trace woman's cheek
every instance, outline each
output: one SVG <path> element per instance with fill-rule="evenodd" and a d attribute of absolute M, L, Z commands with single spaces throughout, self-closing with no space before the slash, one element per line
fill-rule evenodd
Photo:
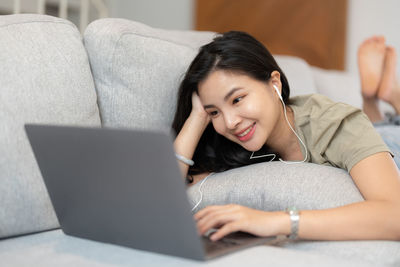
<path fill-rule="evenodd" d="M 217 118 L 215 119 L 213 119 L 212 122 L 214 129 L 218 134 L 223 135 L 224 135 L 223 132 L 223 125 L 221 124 L 222 122 Z"/>
<path fill-rule="evenodd" d="M 247 114 L 245 115 L 251 116 L 258 115 L 258 114 L 260 110 L 260 106 L 255 103 L 251 103 L 253 104 L 248 104 L 244 107 L 243 111 Z"/>

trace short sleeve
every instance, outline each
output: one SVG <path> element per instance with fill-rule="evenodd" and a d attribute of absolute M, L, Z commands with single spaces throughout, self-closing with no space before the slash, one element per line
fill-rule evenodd
<path fill-rule="evenodd" d="M 393 154 L 387 146 L 368 118 L 365 113 L 358 109 L 342 103 L 339 103 L 331 107 L 320 119 L 324 120 L 323 117 L 328 116 L 333 112 L 336 114 L 343 114 L 342 118 L 337 118 L 336 122 L 330 124 L 330 128 L 325 129 L 327 135 L 323 137 L 325 141 L 321 142 L 321 156 L 332 165 L 347 170 L 349 173 L 353 166 L 363 159 L 376 153 L 385 151 L 390 153 L 393 158 Z"/>

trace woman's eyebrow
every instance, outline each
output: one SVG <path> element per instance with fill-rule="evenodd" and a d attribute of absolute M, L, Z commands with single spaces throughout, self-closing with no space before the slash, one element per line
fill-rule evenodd
<path fill-rule="evenodd" d="M 227 94 L 224 98 L 225 103 L 231 96 L 233 94 L 237 91 L 243 88 L 241 87 L 237 87 L 235 88 L 234 88 L 229 92 Z"/>
<path fill-rule="evenodd" d="M 236 87 L 234 88 L 228 92 L 224 98 L 225 103 L 232 95 L 233 94 L 237 91 L 244 88 L 241 87 Z M 215 107 L 215 106 L 211 104 L 212 105 L 206 105 L 202 106 L 205 108 L 203 109 L 211 108 Z"/>

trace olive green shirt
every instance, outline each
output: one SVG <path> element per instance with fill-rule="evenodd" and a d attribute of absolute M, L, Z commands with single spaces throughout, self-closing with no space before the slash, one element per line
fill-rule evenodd
<path fill-rule="evenodd" d="M 357 108 L 347 104 L 334 102 L 325 96 L 317 94 L 307 95 L 297 96 L 290 98 L 290 106 L 294 112 L 295 124 L 295 129 L 307 148 L 308 155 L 307 162 L 317 163 L 323 165 L 328 165 L 344 169 L 349 172 L 356 163 L 369 156 L 379 152 L 386 151 L 394 156 L 375 129 L 365 113 Z M 303 155 L 305 155 L 304 147 L 300 144 Z"/>

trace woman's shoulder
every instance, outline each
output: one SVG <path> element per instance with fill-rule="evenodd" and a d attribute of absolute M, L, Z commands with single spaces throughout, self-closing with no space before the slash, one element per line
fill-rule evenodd
<path fill-rule="evenodd" d="M 290 98 L 290 107 L 294 110 L 296 117 L 314 117 L 312 118 L 326 117 L 327 116 L 332 118 L 331 116 L 338 118 L 339 117 L 345 117 L 352 113 L 361 111 L 360 109 L 345 103 L 340 102 L 336 102 L 332 100 L 328 97 L 320 94 L 311 94 L 307 95 L 301 95 Z"/>
<path fill-rule="evenodd" d="M 317 105 L 323 107 L 325 107 L 337 104 L 342 104 L 350 106 L 350 105 L 344 103 L 338 102 L 333 101 L 333 100 L 326 96 L 321 94 L 308 94 L 306 95 L 299 95 L 291 97 L 290 98 L 289 104 L 292 106 L 300 106 L 298 107 L 305 106 L 310 106 Z"/>

